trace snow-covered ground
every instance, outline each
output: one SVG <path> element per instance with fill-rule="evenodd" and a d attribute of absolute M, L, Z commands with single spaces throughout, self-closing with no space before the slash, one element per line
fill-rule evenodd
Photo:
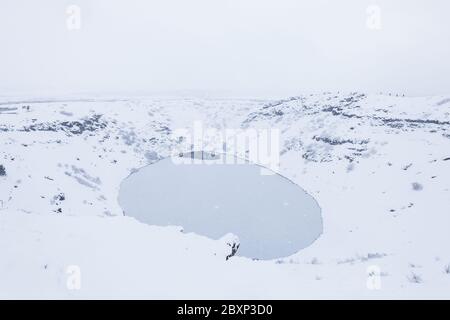
<path fill-rule="evenodd" d="M 354 93 L 324 93 L 289 98 L 284 100 L 169 98 L 96 99 L 47 101 L 29 101 L 6 99 L 0 103 L 0 163 L 7 174 L 0 177 L 0 298 L 369 298 L 450 298 L 450 97 L 400 97 Z M 314 244 L 290 257 L 271 261 L 257 261 L 235 256 L 226 260 L 231 251 L 232 237 L 215 240 L 182 232 L 181 228 L 149 226 L 124 215 L 117 201 L 120 183 L 134 170 L 167 156 L 178 142 L 172 134 L 177 128 L 192 127 L 196 120 L 211 128 L 278 128 L 281 132 L 281 154 L 280 173 L 295 182 L 315 198 L 322 209 L 324 232 Z"/>

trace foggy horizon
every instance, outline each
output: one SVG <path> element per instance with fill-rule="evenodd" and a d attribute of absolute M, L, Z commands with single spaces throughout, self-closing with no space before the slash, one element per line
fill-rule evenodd
<path fill-rule="evenodd" d="M 450 9 L 450 4 L 442 0 L 434 0 L 431 7 L 424 1 L 368 1 L 346 0 L 338 4 L 331 1 L 257 0 L 241 1 L 217 1 L 195 0 L 188 3 L 179 0 L 163 1 L 60 1 L 43 0 L 38 3 L 24 0 L 16 1 L 2 0 L 0 15 L 0 34 L 3 48 L 0 52 L 0 70 L 4 76 L 0 81 L 0 95 L 61 96 L 68 94 L 137 95 L 192 95 L 250 97 L 283 96 L 329 91 L 405 94 L 409 96 L 450 95 L 450 62 L 450 21 L 446 16 Z M 68 23 L 74 13 L 67 11 L 71 4 L 79 7 L 80 28 L 69 29 Z M 378 25 L 371 29 L 367 22 L 374 16 L 373 7 L 379 8 Z"/>

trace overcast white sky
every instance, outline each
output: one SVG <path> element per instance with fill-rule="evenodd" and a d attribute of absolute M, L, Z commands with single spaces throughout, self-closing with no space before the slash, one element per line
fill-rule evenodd
<path fill-rule="evenodd" d="M 0 0 L 0 94 L 32 93 L 37 94 L 89 92 L 118 94 L 199 92 L 219 95 L 242 96 L 295 95 L 303 92 L 335 90 L 358 90 L 370 92 L 399 92 L 413 95 L 450 94 L 450 1 L 442 0 L 185 0 Z M 66 7 L 73 3 L 81 8 L 81 29 L 71 31 L 66 27 L 67 18 Z M 377 4 L 381 10 L 381 31 L 367 28 L 367 6 Z"/>

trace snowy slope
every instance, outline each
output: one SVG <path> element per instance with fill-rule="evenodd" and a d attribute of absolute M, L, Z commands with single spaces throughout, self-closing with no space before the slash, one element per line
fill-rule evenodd
<path fill-rule="evenodd" d="M 396 97 L 355 93 L 325 93 L 288 98 L 284 100 L 170 98 L 96 99 L 49 101 L 21 101 L 9 99 L 0 104 L 0 164 L 6 169 L 6 176 L 0 176 L 0 297 L 81 298 L 345 298 L 450 298 L 450 97 Z M 185 234 L 179 229 L 148 226 L 124 216 L 117 200 L 120 182 L 134 170 L 168 155 L 177 142 L 170 133 L 179 128 L 192 127 L 196 120 L 211 128 L 279 128 L 281 132 L 281 157 L 280 172 L 315 197 L 322 209 L 324 233 L 313 245 L 290 257 L 265 262 L 236 257 L 225 260 L 231 249 L 229 238 L 215 241 L 193 234 Z M 81 289 L 69 291 L 67 267 L 77 265 L 81 272 Z M 381 286 L 371 291 L 366 283 L 379 276 Z"/>

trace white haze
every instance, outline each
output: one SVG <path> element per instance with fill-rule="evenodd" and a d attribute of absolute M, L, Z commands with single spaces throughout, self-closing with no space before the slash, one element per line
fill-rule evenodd
<path fill-rule="evenodd" d="M 268 96 L 298 94 L 305 92 L 348 90 L 404 93 L 408 95 L 450 94 L 450 2 L 443 0 L 372 0 L 327 0 L 159 0 L 75 0 L 71 1 L 51 0 L 0 0 L 0 95 L 25 94 L 41 95 L 81 93 L 122 94 L 175 94 L 196 93 L 235 96 Z M 66 27 L 66 7 L 73 3 L 81 8 L 81 30 L 69 31 Z M 374 4 L 381 8 L 382 29 L 377 31 L 366 28 L 367 7 Z"/>

